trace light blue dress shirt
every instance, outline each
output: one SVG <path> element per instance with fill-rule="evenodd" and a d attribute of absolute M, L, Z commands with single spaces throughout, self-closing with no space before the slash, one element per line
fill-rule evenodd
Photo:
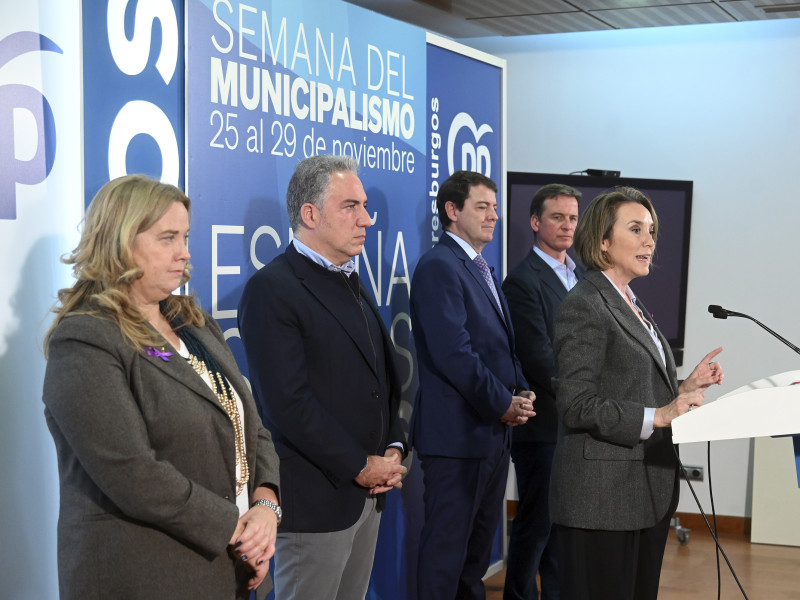
<path fill-rule="evenodd" d="M 575 273 L 575 262 L 566 254 L 564 264 L 546 253 L 534 244 L 533 251 L 547 263 L 552 269 L 564 285 L 567 290 L 571 290 L 577 282 L 577 277 Z"/>
<path fill-rule="evenodd" d="M 353 258 L 340 265 L 336 265 L 326 258 L 314 250 L 310 248 L 295 237 L 292 241 L 296 250 L 305 257 L 331 271 L 338 271 L 343 272 L 348 278 L 355 268 L 355 263 Z"/>

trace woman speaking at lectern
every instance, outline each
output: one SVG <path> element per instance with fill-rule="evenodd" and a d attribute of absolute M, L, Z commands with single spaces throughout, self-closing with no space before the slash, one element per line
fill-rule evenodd
<path fill-rule="evenodd" d="M 628 284 L 636 278 L 649 275 L 658 232 L 658 220 L 650 199 L 634 188 L 622 187 L 596 197 L 582 215 L 575 233 L 575 247 L 588 272 L 569 293 L 558 312 L 554 345 L 559 366 L 555 383 L 560 429 L 552 470 L 550 508 L 558 543 L 561 600 L 645 600 L 657 598 L 661 564 L 671 518 L 678 504 L 678 462 L 672 449 L 670 424 L 672 419 L 703 403 L 704 389 L 723 380 L 722 366 L 712 360 L 722 349 L 711 351 L 682 383 L 677 382 L 675 362 L 667 342 Z"/>

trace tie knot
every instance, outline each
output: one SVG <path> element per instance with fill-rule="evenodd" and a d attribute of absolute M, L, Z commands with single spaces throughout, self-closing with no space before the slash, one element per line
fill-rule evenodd
<path fill-rule="evenodd" d="M 477 254 L 473 260 L 476 265 L 484 276 L 486 278 L 491 279 L 492 271 L 487 262 L 480 254 Z"/>
<path fill-rule="evenodd" d="M 496 302 L 498 307 L 500 307 L 502 312 L 501 304 L 489 265 L 479 253 L 473 260 L 475 264 L 489 288 Z"/>

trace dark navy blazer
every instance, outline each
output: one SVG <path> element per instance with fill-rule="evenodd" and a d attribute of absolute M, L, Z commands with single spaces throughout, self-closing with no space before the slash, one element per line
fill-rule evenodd
<path fill-rule="evenodd" d="M 539 442 L 555 444 L 557 438 L 558 420 L 552 380 L 557 374 L 553 344 L 555 336 L 555 321 L 558 309 L 567 294 L 567 289 L 552 268 L 532 249 L 527 256 L 509 273 L 503 283 L 503 289 L 511 310 L 511 317 L 516 337 L 516 352 L 523 367 L 523 372 L 536 396 L 534 407 L 537 416 L 524 425 L 513 428 L 513 442 Z M 576 265 L 575 274 L 580 279 L 585 271 L 580 265 Z"/>
<path fill-rule="evenodd" d="M 281 531 L 312 532 L 340 531 L 353 525 L 361 515 L 368 492 L 353 481 L 364 466 L 367 455 L 383 455 L 389 443 L 405 441 L 398 415 L 400 388 L 396 374 L 394 346 L 373 302 L 354 273 L 349 280 L 310 261 L 292 246 L 259 271 L 246 284 L 239 306 L 239 326 L 247 357 L 253 392 L 266 425 L 271 430 L 280 460 L 283 519 Z M 374 350 L 386 362 L 376 368 Z M 365 318 L 379 329 L 365 327 Z M 378 496 L 379 508 L 384 505 L 384 495 Z"/>
<path fill-rule="evenodd" d="M 510 443 L 510 428 L 499 421 L 509 407 L 514 393 L 528 387 L 514 353 L 514 336 L 507 304 L 499 284 L 494 282 L 502 305 L 502 312 L 478 268 L 454 239 L 445 233 L 439 242 L 420 259 L 413 276 L 411 290 L 411 317 L 419 368 L 419 388 L 412 418 L 410 443 L 420 454 L 466 458 L 486 458 L 501 443 Z"/>

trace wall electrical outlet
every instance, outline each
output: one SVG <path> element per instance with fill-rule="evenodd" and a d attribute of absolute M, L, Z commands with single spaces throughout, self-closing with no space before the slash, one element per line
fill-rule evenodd
<path fill-rule="evenodd" d="M 680 471 L 680 475 L 681 479 L 686 479 L 690 481 L 704 481 L 704 468 L 701 466 L 690 466 L 684 465 L 684 470 Z"/>

